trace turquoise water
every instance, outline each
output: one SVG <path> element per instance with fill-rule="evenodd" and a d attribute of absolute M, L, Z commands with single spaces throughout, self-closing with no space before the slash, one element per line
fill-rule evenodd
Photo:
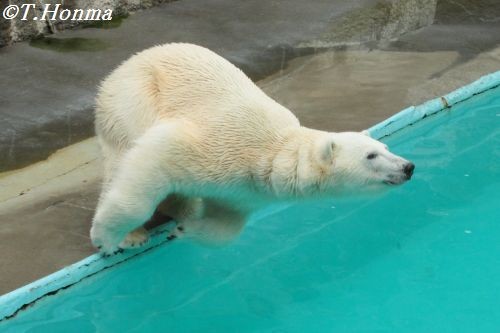
<path fill-rule="evenodd" d="M 482 94 L 393 135 L 386 140 L 393 151 L 414 161 L 417 167 L 412 181 L 381 196 L 360 200 L 332 200 L 294 206 L 251 223 L 237 242 L 230 246 L 218 249 L 207 248 L 181 241 L 175 241 L 92 277 L 51 297 L 47 297 L 0 326 L 1 332 L 500 332 L 500 88 Z"/>

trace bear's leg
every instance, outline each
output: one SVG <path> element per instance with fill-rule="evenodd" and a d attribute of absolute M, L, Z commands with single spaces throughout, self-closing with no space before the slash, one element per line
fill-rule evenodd
<path fill-rule="evenodd" d="M 177 194 L 173 194 L 161 202 L 157 209 L 163 214 L 172 218 L 176 221 L 179 221 L 187 219 L 198 219 L 203 216 L 204 208 L 204 202 L 202 198 L 194 197 L 188 197 L 181 195 Z"/>
<path fill-rule="evenodd" d="M 148 130 L 124 156 L 106 192 L 102 194 L 94 217 L 91 232 L 91 237 L 93 244 L 107 254 L 113 253 L 119 249 L 119 244 L 125 239 L 126 235 L 144 224 L 151 216 L 160 202 L 171 192 L 172 179 L 169 174 L 168 167 L 170 163 L 169 150 L 175 130 L 175 125 L 162 124 Z"/>
<path fill-rule="evenodd" d="M 170 240 L 183 237 L 194 240 L 200 243 L 208 245 L 224 245 L 234 240 L 241 232 L 245 224 L 246 220 L 242 218 L 229 218 L 219 217 L 217 218 L 187 219 L 178 222 L 176 227 L 167 238 Z"/>
<path fill-rule="evenodd" d="M 123 154 L 117 147 L 114 147 L 106 142 L 105 140 L 100 138 L 99 142 L 102 152 L 104 158 L 103 162 L 104 166 L 104 176 L 103 178 L 104 186 L 107 186 L 111 181 L 116 171 L 119 164 L 119 161 Z"/>
<path fill-rule="evenodd" d="M 232 209 L 230 209 L 211 200 L 204 200 L 202 212 L 197 211 L 198 214 L 202 213 L 202 216 L 196 215 L 181 215 L 175 218 L 177 225 L 168 237 L 172 239 L 179 237 L 185 237 L 209 245 L 223 245 L 228 243 L 235 239 L 241 232 L 246 222 L 246 216 Z"/>
<path fill-rule="evenodd" d="M 102 198 L 103 194 L 108 191 L 112 180 L 116 173 L 119 164 L 119 160 L 123 157 L 123 153 L 116 147 L 114 147 L 107 143 L 103 139 L 99 138 L 99 142 L 101 149 L 103 157 L 104 173 L 102 183 L 102 187 L 99 199 L 99 202 Z"/>

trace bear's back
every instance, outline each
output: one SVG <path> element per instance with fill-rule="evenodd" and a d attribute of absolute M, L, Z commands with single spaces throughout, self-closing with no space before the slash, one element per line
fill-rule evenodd
<path fill-rule="evenodd" d="M 229 62 L 206 48 L 190 44 L 175 43 L 155 47 L 142 51 L 123 63 L 103 82 L 97 100 L 96 125 L 99 134 L 116 138 L 115 131 L 126 134 L 128 141 L 132 141 L 141 135 L 158 120 L 183 119 L 201 127 L 205 135 L 218 135 L 222 144 L 229 144 L 238 138 L 253 141 L 260 137 L 258 141 L 271 139 L 280 128 L 299 125 L 298 121 L 292 113 L 270 98 L 257 87 L 244 73 Z M 219 136 L 227 132 L 227 143 L 224 136 Z"/>

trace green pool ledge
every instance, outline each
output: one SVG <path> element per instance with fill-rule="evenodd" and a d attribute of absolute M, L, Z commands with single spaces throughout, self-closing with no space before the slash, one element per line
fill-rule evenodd
<path fill-rule="evenodd" d="M 166 236 L 171 226 L 167 225 L 153 229 L 150 242 L 145 246 L 139 249 L 131 250 L 109 257 L 104 257 L 97 253 L 27 285 L 0 296 L 0 321 L 6 320 L 14 316 L 20 311 L 36 304 L 36 300 L 52 295 L 77 283 L 90 276 L 142 254 L 167 242 Z M 391 117 L 375 125 L 368 130 L 372 137 L 378 139 L 388 136 L 429 116 L 447 109 L 456 104 L 466 100 L 475 95 L 480 94 L 490 89 L 500 86 L 500 71 L 483 76 L 478 80 L 445 95 L 435 98 L 417 106 L 410 106 Z M 258 219 L 273 213 L 285 207 L 274 207 L 258 214 Z"/>

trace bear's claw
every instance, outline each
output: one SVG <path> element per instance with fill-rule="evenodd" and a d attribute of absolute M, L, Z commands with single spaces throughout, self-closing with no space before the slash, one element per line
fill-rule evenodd
<path fill-rule="evenodd" d="M 111 257 L 112 255 L 116 255 L 124 252 L 124 249 L 120 248 L 118 248 L 118 249 L 112 252 L 101 252 L 102 257 L 105 258 Z"/>
<path fill-rule="evenodd" d="M 144 227 L 140 227 L 129 233 L 124 240 L 120 243 L 119 247 L 124 249 L 137 248 L 142 246 L 148 242 L 149 240 L 149 233 Z"/>

